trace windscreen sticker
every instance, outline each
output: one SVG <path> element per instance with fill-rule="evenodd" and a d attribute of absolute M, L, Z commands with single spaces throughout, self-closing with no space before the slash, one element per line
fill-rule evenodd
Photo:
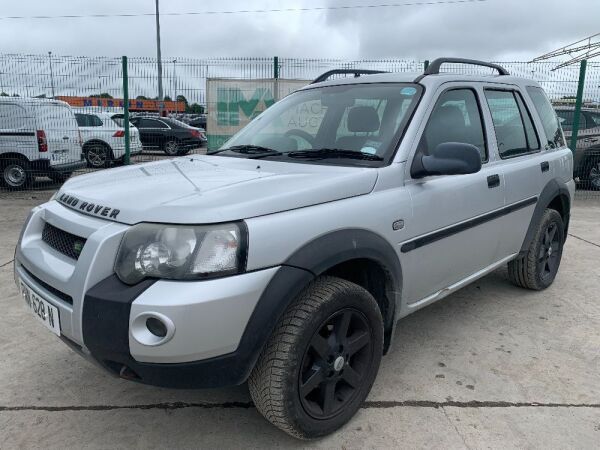
<path fill-rule="evenodd" d="M 405 95 L 410 96 L 414 95 L 417 91 L 416 88 L 412 87 L 405 87 L 401 89 L 401 95 Z"/>
<path fill-rule="evenodd" d="M 373 155 L 377 153 L 377 151 L 381 145 L 380 141 L 371 140 L 367 140 L 364 144 L 365 145 L 361 148 L 361 152 L 364 153 L 368 154 Z"/>

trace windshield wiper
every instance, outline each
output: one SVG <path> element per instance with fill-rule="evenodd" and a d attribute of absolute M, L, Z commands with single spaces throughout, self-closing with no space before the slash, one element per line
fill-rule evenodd
<path fill-rule="evenodd" d="M 357 159 L 375 161 L 383 161 L 383 158 L 377 155 L 356 151 L 332 148 L 321 148 L 323 149 L 294 151 L 286 153 L 286 156 L 293 158 L 304 159 L 325 159 L 338 158 Z"/>
<path fill-rule="evenodd" d="M 242 154 L 247 155 L 249 159 L 256 159 L 269 156 L 278 156 L 283 154 L 276 150 L 266 147 L 255 145 L 237 145 L 228 148 L 222 149 L 212 152 L 207 154 L 212 155 L 224 152 L 229 151 Z"/>

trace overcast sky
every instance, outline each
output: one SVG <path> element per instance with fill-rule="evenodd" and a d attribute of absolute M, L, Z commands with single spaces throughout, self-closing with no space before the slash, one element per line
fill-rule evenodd
<path fill-rule="evenodd" d="M 163 56 L 185 56 L 195 58 L 227 56 L 271 56 L 349 58 L 353 59 L 387 57 L 429 59 L 442 55 L 471 57 L 492 60 L 525 60 L 600 31 L 600 0 L 488 0 L 483 2 L 324 11 L 229 14 L 189 16 L 163 16 L 161 20 Z M 26 53 L 43 54 L 51 50 L 55 55 L 140 56 L 155 56 L 155 26 L 153 17 L 49 19 L 0 19 L 0 53 Z M 153 13 L 155 0 L 29 0 L 13 1 L 3 0 L 0 17 L 42 15 L 117 13 Z M 288 1 L 248 0 L 161 0 L 161 13 L 332 6 L 339 5 L 370 5 L 396 2 L 396 0 L 292 0 Z M 417 3 L 422 0 L 397 0 L 398 3 Z"/>

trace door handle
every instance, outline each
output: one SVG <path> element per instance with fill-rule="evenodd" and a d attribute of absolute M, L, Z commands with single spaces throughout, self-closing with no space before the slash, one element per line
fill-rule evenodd
<path fill-rule="evenodd" d="M 499 186 L 500 184 L 500 178 L 498 174 L 494 174 L 487 177 L 487 180 L 488 188 L 494 188 Z"/>
<path fill-rule="evenodd" d="M 544 172 L 550 171 L 549 170 L 549 163 L 548 161 L 544 161 L 540 163 L 541 171 Z"/>

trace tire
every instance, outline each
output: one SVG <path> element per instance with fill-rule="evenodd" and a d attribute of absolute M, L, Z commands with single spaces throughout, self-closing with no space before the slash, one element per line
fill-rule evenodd
<path fill-rule="evenodd" d="M 177 156 L 179 151 L 179 142 L 175 140 L 167 140 L 163 145 L 163 150 L 166 155 L 171 156 Z"/>
<path fill-rule="evenodd" d="M 374 298 L 363 288 L 353 283 L 334 277 L 321 277 L 311 283 L 287 309 L 264 348 L 248 380 L 250 394 L 259 412 L 274 425 L 290 435 L 302 439 L 311 439 L 331 433 L 349 421 L 360 407 L 370 390 L 377 374 L 383 350 L 383 322 L 380 310 Z M 349 324 L 346 328 L 347 333 L 342 332 L 345 323 Z"/>
<path fill-rule="evenodd" d="M 530 244 L 526 255 L 508 263 L 508 273 L 510 281 L 517 286 L 534 290 L 543 290 L 553 283 L 560 264 L 564 241 L 564 226 L 562 218 L 556 210 L 546 209 Z"/>
<path fill-rule="evenodd" d="M 587 175 L 587 183 L 586 183 L 590 190 L 600 190 L 600 159 L 594 160 L 589 160 L 590 168 Z"/>
<path fill-rule="evenodd" d="M 48 174 L 48 177 L 53 181 L 57 183 L 64 183 L 72 174 L 72 172 L 63 172 L 61 173 L 54 173 Z"/>
<path fill-rule="evenodd" d="M 180 156 L 184 156 L 190 153 L 191 149 L 187 148 L 184 149 L 180 150 L 179 150 L 177 154 Z"/>
<path fill-rule="evenodd" d="M 113 159 L 113 154 L 111 148 L 105 144 L 99 143 L 93 143 L 86 146 L 84 150 L 85 159 L 86 159 L 88 167 L 93 168 L 104 168 L 109 167 Z"/>
<path fill-rule="evenodd" d="M 32 183 L 34 178 L 32 174 L 31 167 L 28 161 L 18 158 L 11 158 L 4 160 L 0 160 L 1 178 L 1 182 L 2 186 L 10 190 L 20 190 L 28 188 Z"/>

